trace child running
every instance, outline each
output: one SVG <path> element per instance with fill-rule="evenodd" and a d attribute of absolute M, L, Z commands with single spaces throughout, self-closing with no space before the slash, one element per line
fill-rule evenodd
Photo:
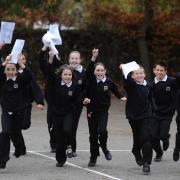
<path fill-rule="evenodd" d="M 150 172 L 150 167 L 152 159 L 152 150 L 150 132 L 150 125 L 152 117 L 151 103 L 150 94 L 150 85 L 145 79 L 145 75 L 144 68 L 141 67 L 136 70 L 133 71 L 128 74 L 127 78 L 123 77 L 124 85 L 124 89 L 126 90 L 127 94 L 127 101 L 125 110 L 126 116 L 128 120 L 132 130 L 133 136 L 133 143 L 132 152 L 135 157 L 136 163 L 140 166 L 144 165 L 143 166 L 143 173 L 147 176 Z M 122 63 L 119 68 L 122 69 Z"/>
<path fill-rule="evenodd" d="M 53 62 L 54 55 L 50 55 L 50 57 L 48 65 L 48 78 L 52 88 L 51 89 L 50 94 L 52 98 L 53 102 L 52 107 L 52 111 L 54 115 L 54 123 L 56 142 L 56 158 L 57 162 L 56 166 L 58 167 L 62 167 L 66 161 L 67 156 L 66 153 L 66 149 L 69 142 L 71 145 L 71 139 L 73 123 L 73 113 L 76 106 L 79 102 L 79 87 L 75 80 L 74 79 L 73 75 L 73 71 L 69 65 L 64 65 L 60 67 L 56 74 L 54 73 Z"/>
<path fill-rule="evenodd" d="M 91 153 L 90 160 L 87 166 L 94 166 L 96 165 L 97 157 L 99 156 L 99 142 L 102 149 L 102 150 L 105 156 L 106 160 L 111 160 L 112 156 L 110 152 L 107 147 L 108 132 L 107 130 L 108 116 L 108 112 L 111 102 L 111 91 L 118 99 L 125 100 L 127 99 L 119 92 L 117 87 L 110 78 L 106 76 L 106 70 L 104 64 L 100 63 L 96 63 L 96 59 L 98 55 L 98 49 L 94 49 L 92 52 L 92 57 L 90 62 L 87 68 L 87 83 L 85 95 L 84 104 L 87 104 L 87 115 L 89 130 L 90 138 L 89 136 L 90 146 L 90 155 Z"/>

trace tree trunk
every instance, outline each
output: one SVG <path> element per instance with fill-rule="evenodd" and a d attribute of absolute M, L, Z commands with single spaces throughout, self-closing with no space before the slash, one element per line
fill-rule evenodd
<path fill-rule="evenodd" d="M 147 41 L 146 39 L 149 26 L 150 23 L 153 16 L 152 1 L 153 0 L 143 0 L 143 7 L 142 4 L 138 3 L 138 8 L 139 12 L 144 14 L 144 17 L 143 21 L 139 27 L 139 31 L 143 34 L 142 35 L 138 40 L 138 46 L 140 54 L 141 61 L 143 66 L 145 69 L 148 78 L 149 76 L 150 78 L 150 64 L 149 53 L 148 48 Z"/>

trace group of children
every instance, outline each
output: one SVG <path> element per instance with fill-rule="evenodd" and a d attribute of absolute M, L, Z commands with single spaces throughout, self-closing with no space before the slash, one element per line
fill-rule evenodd
<path fill-rule="evenodd" d="M 50 142 L 51 152 L 56 152 L 57 167 L 62 167 L 66 161 L 67 157 L 71 158 L 77 156 L 76 151 L 76 134 L 80 116 L 82 111 L 83 105 L 87 107 L 87 118 L 89 130 L 90 154 L 89 167 L 95 166 L 99 155 L 99 148 L 100 146 L 105 156 L 106 160 L 111 160 L 112 156 L 107 146 L 108 133 L 107 129 L 108 117 L 108 112 L 111 102 L 111 92 L 119 99 L 126 102 L 125 113 L 133 133 L 133 143 L 132 152 L 138 165 L 143 167 L 142 169 L 144 174 L 149 174 L 153 151 L 157 152 L 154 161 L 158 162 L 162 160 L 163 152 L 168 149 L 170 136 L 169 132 L 172 119 L 176 109 L 178 113 L 176 120 L 177 124 L 176 144 L 173 155 L 175 161 L 179 160 L 180 144 L 180 100 L 179 96 L 180 74 L 175 78 L 167 76 L 167 66 L 166 62 L 162 61 L 155 63 L 153 71 L 155 75 L 153 82 L 147 82 L 145 79 L 145 72 L 143 66 L 131 72 L 126 76 L 123 77 L 124 88 L 126 92 L 126 96 L 120 92 L 115 84 L 110 78 L 106 76 L 106 69 L 104 64 L 97 61 L 98 53 L 98 49 L 92 49 L 92 57 L 86 69 L 81 65 L 81 59 L 79 51 L 72 51 L 69 56 L 69 63 L 66 64 L 53 54 L 48 47 L 44 46 L 40 52 L 39 61 L 39 65 L 45 79 L 45 84 L 44 95 L 47 102 L 47 121 L 50 138 Z M 15 149 L 15 157 L 26 154 L 26 150 L 22 134 L 22 124 L 26 122 L 25 130 L 30 126 L 31 102 L 36 101 L 38 109 L 43 109 L 43 97 L 32 73 L 26 63 L 22 63 L 22 58 L 26 58 L 23 54 L 19 56 L 18 67 L 14 64 L 8 63 L 10 57 L 7 57 L 0 67 L 0 101 L 2 109 L 2 116 L 1 120 L 2 126 L 2 131 L 0 134 L 0 168 L 6 168 L 6 163 L 9 159 L 10 143 L 11 139 Z M 163 143 L 161 148 L 161 140 Z M 122 69 L 122 64 L 119 68 Z"/>

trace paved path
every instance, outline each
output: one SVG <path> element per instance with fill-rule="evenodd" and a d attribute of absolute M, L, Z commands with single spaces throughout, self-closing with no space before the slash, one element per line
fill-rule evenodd
<path fill-rule="evenodd" d="M 131 153 L 132 139 L 131 131 L 128 123 L 124 115 L 124 103 L 117 100 L 113 99 L 111 108 L 109 114 L 109 122 L 108 126 L 109 134 L 108 145 L 112 152 L 113 157 L 112 161 L 106 161 L 102 152 L 100 157 L 98 159 L 96 167 L 90 168 L 87 165 L 89 158 L 89 147 L 87 121 L 85 114 L 85 110 L 83 111 L 80 122 L 78 132 L 78 156 L 75 158 L 69 159 L 64 168 L 55 167 L 56 162 L 54 158 L 54 154 L 50 153 L 49 144 L 49 139 L 46 122 L 46 111 L 38 111 L 34 106 L 32 117 L 32 125 L 30 129 L 23 132 L 25 138 L 28 154 L 17 159 L 11 154 L 11 159 L 8 161 L 6 169 L 0 171 L 0 180 L 93 180 L 107 180 L 111 179 L 118 180 L 157 180 L 180 180 L 180 162 L 173 162 L 172 157 L 172 151 L 174 144 L 174 135 L 176 131 L 175 121 L 172 123 L 171 130 L 171 134 L 172 134 L 170 147 L 168 151 L 164 153 L 163 161 L 158 163 L 153 162 L 151 168 L 151 175 L 147 176 L 142 175 L 141 167 L 137 166 Z M 13 153 L 13 146 L 11 150 Z"/>

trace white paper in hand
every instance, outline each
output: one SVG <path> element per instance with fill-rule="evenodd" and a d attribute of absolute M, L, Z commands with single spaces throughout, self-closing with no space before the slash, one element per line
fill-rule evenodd
<path fill-rule="evenodd" d="M 136 70 L 140 68 L 139 64 L 138 64 L 134 61 L 127 63 L 122 65 L 122 71 L 125 77 L 126 80 L 128 75 L 130 72 L 131 72 Z"/>
<path fill-rule="evenodd" d="M 0 37 L 0 42 L 2 42 L 6 44 L 10 44 L 12 39 L 13 32 L 15 27 L 15 23 L 13 22 L 3 22 L 2 20 L 1 24 Z"/>
<path fill-rule="evenodd" d="M 56 48 L 54 42 L 53 44 L 52 35 L 49 31 L 42 37 L 42 41 L 44 45 L 44 46 L 49 47 L 51 49 L 51 53 L 55 55 L 56 55 L 58 54 L 58 50 Z"/>
<path fill-rule="evenodd" d="M 11 52 L 11 61 L 9 62 L 16 64 L 17 64 L 18 60 L 18 57 L 22 51 L 22 50 L 24 46 L 25 40 L 20 39 L 16 39 L 15 43 Z"/>
<path fill-rule="evenodd" d="M 50 24 L 49 27 L 49 31 L 51 35 L 52 40 L 55 46 L 56 45 L 62 45 L 62 41 L 59 31 L 59 25 L 55 23 L 56 24 Z"/>

